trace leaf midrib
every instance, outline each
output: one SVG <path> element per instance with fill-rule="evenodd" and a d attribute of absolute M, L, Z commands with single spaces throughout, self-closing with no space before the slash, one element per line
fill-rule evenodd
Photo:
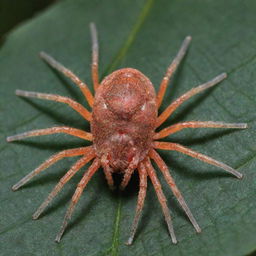
<path fill-rule="evenodd" d="M 125 56 L 133 43 L 141 28 L 145 22 L 146 18 L 148 17 L 153 5 L 155 0 L 146 0 L 146 1 L 133 26 L 131 29 L 131 31 L 128 35 L 127 39 L 125 40 L 123 45 L 119 50 L 117 54 L 103 73 L 102 77 L 105 77 L 106 74 L 108 74 L 114 70 L 118 67 L 118 65 Z M 122 202 L 122 198 L 119 193 L 118 198 L 118 203 L 116 211 L 116 215 L 114 223 L 112 243 L 110 249 L 111 256 L 118 256 L 119 254 L 119 238 L 120 234 L 119 234 L 121 219 Z"/>

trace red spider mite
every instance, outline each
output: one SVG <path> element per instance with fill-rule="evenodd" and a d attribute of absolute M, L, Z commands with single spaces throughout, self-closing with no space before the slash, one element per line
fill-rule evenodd
<path fill-rule="evenodd" d="M 190 36 L 186 37 L 177 55 L 169 66 L 161 83 L 157 96 L 151 81 L 137 69 L 125 68 L 115 71 L 99 82 L 98 73 L 98 48 L 97 31 L 95 26 L 92 22 L 90 26 L 92 39 L 92 77 L 95 95 L 91 93 L 86 84 L 79 79 L 74 73 L 43 52 L 39 54 L 48 64 L 70 78 L 81 90 L 92 109 L 91 112 L 77 102 L 67 97 L 57 95 L 18 90 L 16 90 L 16 95 L 24 97 L 31 97 L 65 103 L 75 110 L 91 124 L 91 133 L 74 128 L 64 126 L 35 130 L 12 136 L 6 138 L 8 142 L 19 140 L 29 137 L 60 133 L 65 133 L 92 142 L 91 146 L 70 149 L 62 151 L 52 156 L 11 188 L 16 191 L 33 177 L 53 164 L 65 157 L 82 156 L 61 179 L 48 196 L 33 215 L 33 219 L 37 219 L 40 215 L 68 181 L 86 164 L 93 159 L 92 163 L 78 184 L 60 230 L 56 237 L 55 241 L 59 242 L 62 236 L 75 207 L 85 187 L 97 170 L 102 166 L 109 188 L 114 189 L 112 173 L 123 173 L 123 178 L 119 189 L 125 189 L 134 171 L 138 171 L 140 181 L 138 199 L 135 214 L 127 244 L 132 244 L 145 200 L 148 175 L 153 185 L 162 209 L 173 244 L 177 242 L 171 218 L 161 186 L 151 162 L 152 159 L 159 168 L 173 193 L 197 232 L 201 232 L 201 229 L 196 221 L 169 171 L 167 166 L 156 150 L 157 149 L 177 151 L 223 169 L 240 179 L 243 175 L 227 165 L 212 158 L 176 143 L 157 141 L 185 128 L 247 128 L 247 123 L 229 123 L 206 121 L 190 121 L 175 124 L 156 132 L 157 128 L 183 103 L 193 96 L 221 82 L 227 76 L 224 72 L 211 80 L 188 91 L 173 102 L 158 116 L 158 110 L 161 105 L 169 81 L 185 54 L 191 40 Z"/>

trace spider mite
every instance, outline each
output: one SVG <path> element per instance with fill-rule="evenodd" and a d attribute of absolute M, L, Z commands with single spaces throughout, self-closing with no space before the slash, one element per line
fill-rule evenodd
<path fill-rule="evenodd" d="M 91 161 L 91 165 L 83 175 L 75 191 L 60 230 L 56 237 L 56 241 L 59 242 L 77 203 L 84 189 L 96 171 L 102 166 L 109 188 L 114 189 L 112 174 L 117 173 L 123 174 L 123 178 L 120 184 L 120 189 L 125 189 L 134 171 L 138 171 L 140 181 L 138 199 L 135 214 L 127 244 L 132 244 L 138 224 L 146 195 L 148 177 L 152 182 L 163 212 L 173 244 L 177 242 L 171 218 L 161 186 L 151 162 L 152 159 L 164 176 L 166 181 L 197 232 L 201 230 L 171 175 L 166 164 L 158 153 L 157 149 L 177 151 L 221 168 L 237 177 L 242 179 L 242 174 L 225 164 L 177 143 L 158 141 L 185 128 L 237 128 L 242 129 L 248 126 L 244 123 L 230 123 L 207 121 L 191 121 L 174 124 L 159 131 L 155 131 L 179 106 L 193 96 L 221 82 L 227 75 L 223 73 L 211 80 L 190 90 L 174 101 L 159 116 L 158 113 L 169 81 L 185 54 L 191 40 L 190 36 L 186 37 L 177 55 L 169 66 L 156 94 L 153 86 L 150 80 L 138 70 L 130 68 L 125 68 L 115 71 L 100 82 L 98 76 L 98 44 L 96 27 L 92 22 L 90 26 L 92 39 L 92 77 L 95 95 L 92 94 L 87 85 L 83 82 L 71 71 L 42 51 L 39 55 L 51 66 L 71 79 L 81 90 L 92 109 L 91 112 L 77 102 L 67 97 L 51 94 L 17 90 L 16 95 L 24 97 L 31 97 L 65 103 L 75 110 L 85 119 L 91 123 L 91 133 L 71 127 L 62 126 L 35 130 L 12 136 L 6 138 L 8 142 L 19 140 L 29 137 L 60 133 L 65 133 L 92 142 L 91 146 L 70 149 L 62 151 L 52 156 L 11 188 L 17 190 L 35 176 L 53 164 L 65 157 L 82 156 L 61 179 L 33 215 L 33 219 L 37 219 L 40 215 L 68 181 L 86 164 Z"/>

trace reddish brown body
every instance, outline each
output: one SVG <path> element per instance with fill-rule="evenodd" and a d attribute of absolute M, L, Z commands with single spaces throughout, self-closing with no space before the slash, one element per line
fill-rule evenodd
<path fill-rule="evenodd" d="M 124 176 L 119 188 L 124 189 L 128 183 L 134 171 L 138 171 L 140 182 L 137 206 L 127 245 L 132 243 L 143 207 L 146 194 L 148 176 L 152 182 L 163 212 L 173 244 L 177 242 L 168 207 L 161 186 L 151 162 L 152 159 L 159 168 L 172 191 L 198 233 L 201 230 L 174 181 L 165 163 L 155 149 L 174 150 L 183 153 L 215 166 L 222 168 L 240 179 L 243 175 L 227 165 L 212 158 L 176 143 L 156 141 L 186 128 L 247 128 L 245 123 L 229 123 L 206 121 L 192 121 L 175 124 L 159 131 L 155 131 L 180 105 L 194 95 L 220 82 L 226 77 L 225 72 L 212 80 L 190 90 L 172 103 L 158 116 L 158 110 L 161 105 L 169 80 L 182 59 L 188 47 L 191 37 L 186 37 L 177 55 L 168 68 L 156 96 L 153 85 L 148 78 L 136 69 L 126 68 L 113 72 L 100 83 L 98 76 L 98 47 L 97 34 L 95 25 L 91 24 L 93 46 L 92 57 L 92 76 L 95 92 L 94 96 L 85 83 L 80 80 L 76 75 L 45 53 L 41 52 L 41 57 L 51 66 L 55 68 L 71 79 L 80 89 L 92 108 L 91 112 L 77 102 L 67 97 L 57 95 L 17 90 L 15 94 L 25 97 L 32 97 L 60 102 L 67 104 L 76 111 L 85 119 L 91 123 L 91 133 L 78 129 L 64 126 L 35 130 L 8 137 L 7 141 L 19 140 L 27 137 L 45 135 L 57 133 L 64 133 L 78 137 L 93 143 L 91 146 L 69 149 L 60 152 L 52 156 L 14 185 L 11 189 L 16 190 L 36 175 L 64 157 L 81 156 L 62 178 L 33 215 L 34 220 L 38 218 L 43 211 L 64 186 L 77 172 L 91 160 L 94 160 L 78 184 L 60 230 L 55 240 L 59 242 L 75 207 L 84 189 L 96 171 L 102 166 L 109 186 L 114 189 L 114 182 L 112 176 L 113 172 L 120 172 Z"/>
<path fill-rule="evenodd" d="M 105 78 L 102 82 L 95 95 L 95 100 L 92 113 L 91 129 L 93 136 L 93 142 L 98 158 L 103 161 L 107 161 L 113 172 L 124 172 L 131 164 L 135 169 L 138 164 L 147 156 L 148 152 L 152 147 L 153 138 L 157 115 L 156 97 L 154 88 L 149 79 L 136 69 L 128 68 L 115 71 Z"/>

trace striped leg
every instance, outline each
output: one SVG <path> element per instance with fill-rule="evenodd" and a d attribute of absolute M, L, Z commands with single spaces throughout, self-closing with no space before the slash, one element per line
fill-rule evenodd
<path fill-rule="evenodd" d="M 177 151 L 190 156 L 198 159 L 209 164 L 219 167 L 223 169 L 232 174 L 238 178 L 241 179 L 243 175 L 229 166 L 210 157 L 197 152 L 185 147 L 181 145 L 176 143 L 164 142 L 160 142 L 156 141 L 155 143 L 154 141 L 154 147 L 158 149 L 170 150 Z"/>
<path fill-rule="evenodd" d="M 11 189 L 15 191 L 25 184 L 31 179 L 38 174 L 44 170 L 58 161 L 66 157 L 69 157 L 81 155 L 85 154 L 93 149 L 92 146 L 87 146 L 89 147 L 84 147 L 66 150 L 60 152 L 52 156 L 44 162 L 38 167 L 34 170 L 24 177 L 17 183 Z"/>
<path fill-rule="evenodd" d="M 165 163 L 160 156 L 155 150 L 151 150 L 150 153 L 150 158 L 152 158 L 155 162 L 163 174 L 165 178 L 173 193 L 177 199 L 183 209 L 193 225 L 195 229 L 198 233 L 201 232 L 201 228 L 199 226 L 197 222 L 193 216 L 192 213 L 186 203 L 181 193 L 176 185 L 174 180 L 170 174 L 168 168 Z"/>
<path fill-rule="evenodd" d="M 47 135 L 59 133 L 64 133 L 77 137 L 81 138 L 85 140 L 92 141 L 92 134 L 79 129 L 68 127 L 62 126 L 64 127 L 55 127 L 43 129 L 34 130 L 11 136 L 7 137 L 7 141 L 10 142 L 19 140 L 30 137 Z"/>
<path fill-rule="evenodd" d="M 130 180 L 132 175 L 137 167 L 139 162 L 139 158 L 135 157 L 134 157 L 131 162 L 130 162 L 128 167 L 125 171 L 124 176 L 120 185 L 120 189 L 123 190 L 124 190 L 127 185 L 128 184 Z"/>
<path fill-rule="evenodd" d="M 162 190 L 161 185 L 155 173 L 154 169 L 149 160 L 150 159 L 146 159 L 145 164 L 145 166 L 147 170 L 147 172 L 151 180 L 157 195 L 159 201 L 161 205 L 164 216 L 167 224 L 169 233 L 171 237 L 173 243 L 176 244 L 177 242 L 173 227 L 170 213 L 167 205 L 166 202 L 167 201 L 165 195 L 164 195 Z"/>
<path fill-rule="evenodd" d="M 55 59 L 44 52 L 40 52 L 40 57 L 45 61 L 53 68 L 54 68 L 65 75 L 67 77 L 71 79 L 80 89 L 84 95 L 88 102 L 91 107 L 92 107 L 94 99 L 94 98 L 87 85 L 78 78 L 73 72 L 62 65 L 62 64 L 55 60 Z"/>
<path fill-rule="evenodd" d="M 226 123 L 222 122 L 204 121 L 190 121 L 188 122 L 178 123 L 170 126 L 162 130 L 154 135 L 154 139 L 160 139 L 165 137 L 169 135 L 177 132 L 185 128 L 228 128 L 239 129 L 243 129 L 247 128 L 247 124 L 245 123 Z"/>
<path fill-rule="evenodd" d="M 140 165 L 138 168 L 140 183 L 139 188 L 140 186 L 138 198 L 135 215 L 133 221 L 131 228 L 130 236 L 126 244 L 129 245 L 131 245 L 133 241 L 138 225 L 139 221 L 142 211 L 143 208 L 146 195 L 147 185 L 147 172 L 144 166 L 145 165 Z"/>
<path fill-rule="evenodd" d="M 60 102 L 67 104 L 76 111 L 87 120 L 90 121 L 91 119 L 91 113 L 79 103 L 67 97 L 61 96 L 59 95 L 42 93 L 27 91 L 20 90 L 16 90 L 16 95 L 24 97 L 31 97 L 36 98 L 53 101 Z"/>
<path fill-rule="evenodd" d="M 193 88 L 183 95 L 177 99 L 166 108 L 160 115 L 157 119 L 157 127 L 159 127 L 175 110 L 183 103 L 193 96 L 217 84 L 227 77 L 226 73 L 223 73 L 208 82 L 201 85 L 197 87 Z"/>
<path fill-rule="evenodd" d="M 97 31 L 96 27 L 94 23 L 90 23 L 90 27 L 92 40 L 92 77 L 94 88 L 95 92 L 96 91 L 99 85 L 98 65 L 98 63 L 99 48 L 98 44 Z"/>
<path fill-rule="evenodd" d="M 111 167 L 109 165 L 108 155 L 104 155 L 101 159 L 101 165 L 102 165 L 105 176 L 110 189 L 113 190 L 115 189 L 114 182 L 112 175 L 113 171 Z"/>
<path fill-rule="evenodd" d="M 60 242 L 60 240 L 72 215 L 73 212 L 76 205 L 79 200 L 82 193 L 87 184 L 97 170 L 99 169 L 100 165 L 100 161 L 97 159 L 95 159 L 91 166 L 89 168 L 85 173 L 78 185 L 73 196 L 69 207 L 64 218 L 63 223 L 61 227 L 60 231 L 57 235 L 55 240 L 56 242 Z"/>
<path fill-rule="evenodd" d="M 66 183 L 86 164 L 92 159 L 95 157 L 95 152 L 92 150 L 91 150 L 83 157 L 76 162 L 71 168 L 61 179 L 48 196 L 45 201 L 44 201 L 33 215 L 33 219 L 37 219 L 49 204 L 54 198 L 61 190 Z"/>
<path fill-rule="evenodd" d="M 176 70 L 183 58 L 188 48 L 190 42 L 192 38 L 189 36 L 187 36 L 183 42 L 179 51 L 175 58 L 172 62 L 168 68 L 164 77 L 160 85 L 160 87 L 157 96 L 157 104 L 158 108 L 160 107 L 167 88 L 169 82 L 171 77 Z"/>
<path fill-rule="evenodd" d="M 128 167 L 126 171 L 125 172 L 124 176 L 120 185 L 120 189 L 122 190 L 126 189 L 125 188 L 128 184 L 131 178 L 131 177 L 135 170 L 135 167 Z"/>

